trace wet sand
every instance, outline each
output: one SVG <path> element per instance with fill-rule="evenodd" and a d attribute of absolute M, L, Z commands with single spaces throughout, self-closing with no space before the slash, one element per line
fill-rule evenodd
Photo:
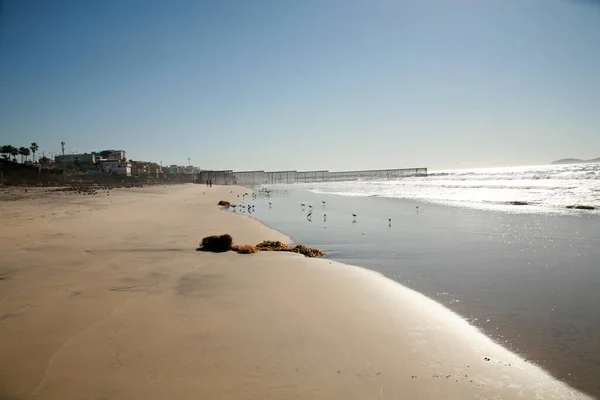
<path fill-rule="evenodd" d="M 586 398 L 498 345 L 439 304 L 376 273 L 326 260 L 316 260 L 289 253 L 261 253 L 254 255 L 212 254 L 193 251 L 204 235 L 228 232 L 239 244 L 256 243 L 264 239 L 287 240 L 285 236 L 249 218 L 218 211 L 217 200 L 236 200 L 241 188 L 210 188 L 194 185 L 117 190 L 99 196 L 45 195 L 0 203 L 3 226 L 0 239 L 0 399 L 170 399 L 325 398 L 332 399 L 533 398 Z"/>
<path fill-rule="evenodd" d="M 294 239 L 324 249 L 332 259 L 372 269 L 441 303 L 465 317 L 493 338 L 577 388 L 598 397 L 600 393 L 600 318 L 600 270 L 597 263 L 600 258 L 600 218 L 597 214 L 581 211 L 566 215 L 519 213 L 521 206 L 506 206 L 497 211 L 451 207 L 398 199 L 336 196 L 292 190 L 285 196 L 278 194 L 271 198 L 272 208 L 265 205 L 266 199 L 256 199 L 256 211 L 252 216 L 291 235 Z M 306 219 L 300 203 L 313 204 L 312 223 Z M 351 212 L 358 214 L 356 223 L 352 222 Z M 392 218 L 392 227 L 388 226 L 388 218 Z M 325 208 L 320 201 L 328 201 Z M 327 222 L 322 218 L 327 212 Z"/>

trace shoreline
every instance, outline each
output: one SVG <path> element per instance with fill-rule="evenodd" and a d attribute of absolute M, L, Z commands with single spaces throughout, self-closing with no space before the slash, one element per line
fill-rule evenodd
<path fill-rule="evenodd" d="M 438 302 L 464 318 L 494 340 L 522 357 L 537 364 L 557 378 L 596 396 L 600 395 L 599 387 L 595 378 L 598 338 L 594 336 L 596 309 L 600 296 L 592 289 L 600 278 L 593 270 L 593 259 L 598 253 L 592 249 L 599 239 L 594 217 L 529 215 L 494 212 L 433 205 L 416 201 L 384 198 L 347 197 L 290 190 L 285 193 L 273 193 L 271 210 L 264 205 L 265 200 L 256 201 L 256 211 L 252 216 L 269 226 L 290 234 L 294 240 L 325 250 L 328 258 L 375 271 Z M 315 204 L 313 222 L 305 219 L 299 203 Z M 358 223 L 352 223 L 351 211 L 358 213 Z M 388 227 L 387 218 L 392 216 L 393 225 Z M 318 214 L 327 212 L 327 222 Z M 327 206 L 322 208 L 320 200 L 327 200 Z M 422 211 L 415 214 L 415 205 Z"/>
<path fill-rule="evenodd" d="M 95 395 L 118 399 L 141 398 L 214 398 L 227 394 L 228 398 L 354 398 L 437 398 L 472 398 L 485 395 L 503 398 L 588 398 L 502 347 L 442 305 L 375 272 L 325 259 L 308 259 L 294 254 L 262 253 L 251 255 L 198 253 L 194 250 L 199 239 L 210 234 L 230 233 L 238 244 L 285 238 L 255 219 L 243 218 L 218 210 L 217 202 L 244 189 L 228 187 L 205 189 L 197 184 L 177 187 L 122 190 L 105 197 L 77 197 L 1 203 L 1 211 L 7 227 L 1 234 L 5 262 L 0 265 L 0 354 L 7 358 L 0 368 L 0 397 L 64 399 Z"/>

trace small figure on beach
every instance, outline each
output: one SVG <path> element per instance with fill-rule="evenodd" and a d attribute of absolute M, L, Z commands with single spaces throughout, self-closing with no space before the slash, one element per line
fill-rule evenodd
<path fill-rule="evenodd" d="M 388 219 L 389 223 L 389 227 L 391 227 L 391 218 Z"/>
<path fill-rule="evenodd" d="M 272 206 L 272 203 L 271 202 L 267 203 L 269 204 L 269 208 L 273 207 Z"/>
<path fill-rule="evenodd" d="M 209 187 L 212 187 L 212 180 L 209 180 Z"/>
<path fill-rule="evenodd" d="M 306 218 L 311 222 L 312 222 L 312 211 L 310 211 L 307 216 Z"/>
<path fill-rule="evenodd" d="M 322 201 L 323 208 L 324 207 L 326 206 L 326 201 Z"/>
<path fill-rule="evenodd" d="M 326 222 L 326 214 L 324 214 L 324 222 Z"/>
<path fill-rule="evenodd" d="M 356 217 L 357 215 L 356 214 L 352 214 L 353 218 L 353 223 L 356 223 Z"/>

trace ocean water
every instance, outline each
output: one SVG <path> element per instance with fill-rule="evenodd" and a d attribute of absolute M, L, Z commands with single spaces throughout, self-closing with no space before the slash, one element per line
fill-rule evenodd
<path fill-rule="evenodd" d="M 366 181 L 279 185 L 269 187 L 272 192 L 267 196 L 263 190 L 256 198 L 239 199 L 241 205 L 255 205 L 252 213 L 243 213 L 289 235 L 297 242 L 320 248 L 332 259 L 374 270 L 443 304 L 468 320 L 491 337 L 575 387 L 600 398 L 600 215 L 598 211 L 566 209 L 566 205 L 583 205 L 600 206 L 600 164 L 432 172 L 428 178 L 411 178 L 393 181 Z M 514 201 L 529 202 L 526 206 L 506 205 Z"/>
<path fill-rule="evenodd" d="M 580 164 L 477 169 L 440 171 L 431 171 L 428 177 L 391 180 L 309 183 L 294 184 L 298 188 L 319 193 L 349 196 L 373 196 L 404 199 L 409 199 L 454 206 L 483 209 L 504 209 L 508 212 L 532 213 L 547 212 L 569 214 L 567 206 L 580 205 L 593 206 L 600 209 L 600 164 Z M 528 204 L 515 210 L 515 206 L 507 207 L 511 202 L 522 202 Z"/>

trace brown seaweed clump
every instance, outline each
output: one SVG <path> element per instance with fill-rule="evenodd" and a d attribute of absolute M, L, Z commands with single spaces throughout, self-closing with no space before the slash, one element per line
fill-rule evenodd
<path fill-rule="evenodd" d="M 303 245 L 298 245 L 291 247 L 279 241 L 264 241 L 255 246 L 260 251 L 286 251 L 301 254 L 307 257 L 316 258 L 321 257 L 326 254 L 320 250 Z"/>
<path fill-rule="evenodd" d="M 236 252 L 240 254 L 251 254 L 258 253 L 259 251 L 255 246 L 249 245 L 231 245 L 231 250 Z"/>
<path fill-rule="evenodd" d="M 570 206 L 566 206 L 567 209 L 571 209 L 586 210 L 595 210 L 595 208 L 594 206 L 582 205 L 572 205 Z"/>
<path fill-rule="evenodd" d="M 266 240 L 256 245 L 256 248 L 260 251 L 290 251 L 289 247 L 285 244 L 279 241 L 268 241 Z"/>
<path fill-rule="evenodd" d="M 219 252 L 225 252 L 231 250 L 232 245 L 233 241 L 232 237 L 228 234 L 216 236 L 209 236 L 202 239 L 200 246 L 197 250 L 204 251 L 221 253 Z"/>
<path fill-rule="evenodd" d="M 223 200 L 220 200 L 218 203 L 219 206 L 228 207 L 228 208 L 231 207 L 231 203 L 227 201 Z"/>
<path fill-rule="evenodd" d="M 529 203 L 524 201 L 509 201 L 505 203 L 508 205 L 513 205 L 520 206 L 529 205 Z"/>
<path fill-rule="evenodd" d="M 228 234 L 216 236 L 209 236 L 202 239 L 200 246 L 197 250 L 199 251 L 218 252 L 216 253 L 226 252 L 230 250 L 234 251 L 240 254 L 253 254 L 262 251 L 282 251 L 298 253 L 311 258 L 316 258 L 324 256 L 326 254 L 320 250 L 303 245 L 296 245 L 291 247 L 279 241 L 263 241 L 255 246 L 249 245 L 234 245 L 232 237 Z"/>
<path fill-rule="evenodd" d="M 307 257 L 314 258 L 324 257 L 325 253 L 323 251 L 303 245 L 300 244 L 293 247 L 291 247 L 289 251 L 301 254 Z"/>

